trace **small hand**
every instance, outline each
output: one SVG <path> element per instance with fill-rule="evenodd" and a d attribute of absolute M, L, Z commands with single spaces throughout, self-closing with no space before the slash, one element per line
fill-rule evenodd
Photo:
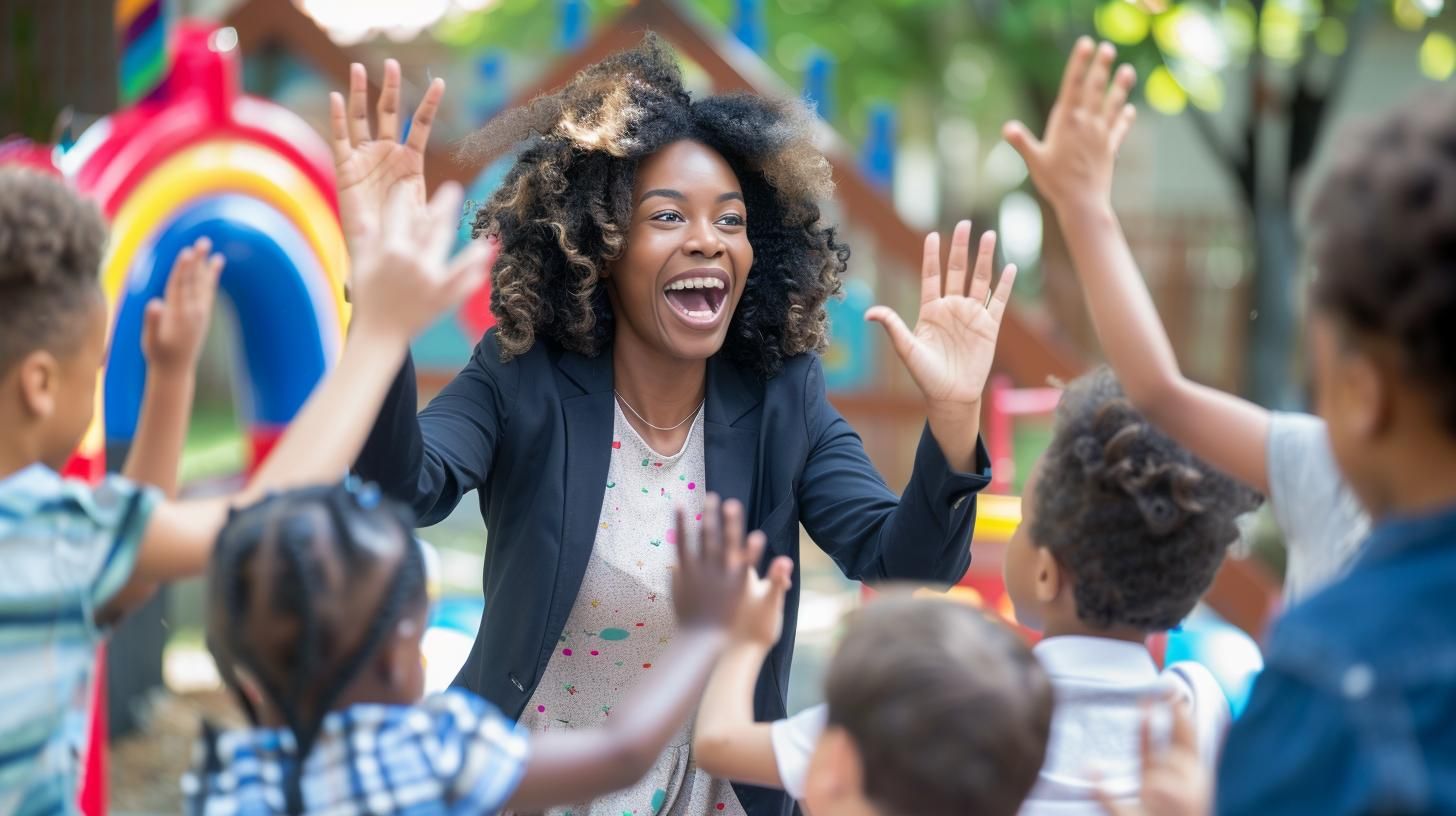
<path fill-rule="evenodd" d="M 354 261 L 355 330 L 366 328 L 408 341 L 479 287 L 495 261 L 499 245 L 495 239 L 473 241 L 453 258 L 449 258 L 462 198 L 460 185 L 446 182 L 426 205 L 415 202 L 413 190 L 397 185 L 390 193 L 379 234 L 361 243 Z"/>
<path fill-rule="evenodd" d="M 1043 140 L 1037 140 L 1019 120 L 1008 123 L 1003 130 L 1004 137 L 1022 156 L 1039 191 L 1056 208 L 1086 198 L 1104 202 L 1109 198 L 1116 155 L 1136 117 L 1136 109 L 1126 101 L 1137 77 L 1131 65 L 1120 66 L 1109 87 L 1109 75 L 1117 50 L 1107 42 L 1094 50 L 1091 39 L 1084 37 L 1078 41 L 1067 63 L 1056 103 L 1052 108 Z"/>
<path fill-rule="evenodd" d="M 1145 706 L 1140 733 L 1141 741 L 1142 767 L 1139 801 L 1134 804 L 1120 803 L 1100 787 L 1095 794 L 1108 816 L 1203 816 L 1211 811 L 1213 782 L 1199 754 L 1195 730 L 1185 703 L 1166 703 L 1172 715 L 1171 740 L 1164 750 L 1156 748 L 1152 732 L 1153 709 Z"/>
<path fill-rule="evenodd" d="M 745 585 L 743 598 L 734 624 L 733 638 L 735 642 L 755 644 L 766 650 L 772 648 L 781 638 L 784 619 L 784 610 L 786 594 L 792 585 L 793 560 L 786 556 L 780 556 L 774 559 L 765 575 L 761 576 L 751 567 Z"/>
<path fill-rule="evenodd" d="M 445 88 L 444 80 L 437 78 L 430 83 L 415 113 L 405 143 L 399 142 L 401 77 L 399 64 L 393 59 L 386 61 L 382 86 L 377 105 L 377 131 L 371 135 L 367 103 L 368 91 L 367 72 L 363 65 L 356 63 L 350 65 L 350 85 L 347 105 L 342 94 L 330 93 L 331 146 L 334 154 L 341 223 L 351 257 L 358 252 L 360 243 L 377 234 L 390 194 L 397 189 L 406 189 L 415 204 L 425 204 L 424 152 Z"/>
<path fill-rule="evenodd" d="M 680 627 L 728 628 L 735 620 L 735 616 L 744 597 L 750 571 L 762 555 L 766 542 L 763 533 L 756 531 L 745 537 L 742 504 L 735 499 L 721 504 L 718 495 L 710 492 L 705 499 L 696 549 L 688 544 L 689 530 L 685 514 L 680 507 L 675 512 L 676 544 L 679 562 L 673 576 L 674 605 Z"/>
<path fill-rule="evenodd" d="M 151 300 L 146 306 L 141 343 L 143 352 L 149 366 L 175 372 L 190 372 L 196 366 L 207 331 L 224 260 L 221 255 L 211 254 L 211 241 L 204 236 L 178 254 L 166 284 L 163 298 Z"/>
<path fill-rule="evenodd" d="M 913 331 L 888 306 L 874 306 L 866 312 L 866 319 L 882 323 L 896 352 L 934 410 L 960 409 L 974 416 L 979 414 L 979 405 L 995 353 L 997 337 L 1017 272 L 1013 264 L 1006 266 L 992 293 L 991 288 L 995 238 L 994 231 L 982 235 L 973 275 L 967 279 L 971 222 L 963 221 L 956 226 L 945 274 L 941 271 L 938 234 L 930 233 L 925 241 L 919 318 Z"/>

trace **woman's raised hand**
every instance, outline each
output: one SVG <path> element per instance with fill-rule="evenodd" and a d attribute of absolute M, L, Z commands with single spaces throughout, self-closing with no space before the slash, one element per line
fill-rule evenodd
<path fill-rule="evenodd" d="M 377 104 L 377 124 L 372 136 L 369 121 L 367 72 L 362 64 L 351 64 L 348 100 L 336 92 L 330 94 L 331 145 L 334 157 L 341 223 L 351 258 L 359 253 L 362 243 L 380 235 L 380 223 L 390 194 L 398 187 L 409 193 L 412 201 L 422 207 L 425 203 L 424 153 L 445 87 L 443 79 L 432 80 L 410 123 L 407 141 L 400 142 L 400 65 L 392 59 L 385 61 L 382 89 Z"/>
<path fill-rule="evenodd" d="M 948 263 L 942 271 L 940 259 L 940 236 L 933 232 L 926 237 L 922 270 L 920 312 L 913 330 L 888 306 L 874 306 L 866 312 L 866 319 L 882 323 L 894 348 L 928 402 L 931 429 L 950 459 L 952 450 L 973 452 L 982 392 L 988 378 L 1000 328 L 1015 279 L 1016 266 L 1007 265 L 992 290 L 995 232 L 983 233 L 973 271 L 970 265 L 971 222 L 962 220 L 954 229 Z"/>

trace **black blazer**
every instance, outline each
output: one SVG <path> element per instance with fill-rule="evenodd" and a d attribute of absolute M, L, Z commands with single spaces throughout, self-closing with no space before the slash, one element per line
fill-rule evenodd
<path fill-rule="evenodd" d="M 574 603 L 592 550 L 608 471 L 614 418 L 611 354 L 590 358 L 539 342 L 527 353 L 503 364 L 493 329 L 478 344 L 469 363 L 418 416 L 414 366 L 407 360 L 389 394 L 355 470 L 413 508 L 425 526 L 445 518 L 466 492 L 476 488 L 489 536 L 483 578 L 486 608 L 477 640 L 456 682 L 518 718 L 543 672 Z M 978 443 L 976 475 L 952 472 L 928 429 L 922 433 L 910 482 L 901 498 L 890 491 L 867 457 L 860 439 L 828 401 L 818 357 L 804 354 L 788 360 L 780 374 L 764 381 L 717 357 L 708 362 L 705 425 L 706 484 L 709 489 L 744 502 L 749 529 L 763 529 L 769 541 L 765 558 L 788 554 L 797 564 L 782 639 L 768 659 L 755 693 L 755 714 L 761 721 L 785 717 L 787 680 L 797 619 L 799 524 L 852 580 L 906 579 L 950 584 L 968 568 L 976 493 L 990 482 L 989 459 Z M 791 813 L 791 804 L 783 793 L 736 785 L 738 797 L 751 816 Z"/>

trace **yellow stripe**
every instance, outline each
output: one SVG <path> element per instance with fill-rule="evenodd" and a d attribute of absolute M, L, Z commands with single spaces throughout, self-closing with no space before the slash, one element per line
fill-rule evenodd
<path fill-rule="evenodd" d="M 343 298 L 343 282 L 347 274 L 347 256 L 339 223 L 333 211 L 307 176 L 277 153 L 252 143 L 217 139 L 185 149 L 155 168 L 130 194 L 111 223 L 111 239 L 102 266 L 102 282 L 114 331 L 119 296 L 138 250 L 155 237 L 166 224 L 194 200 L 208 195 L 232 192 L 252 195 L 283 213 L 306 237 L 327 277 L 342 335 L 351 310 Z M 97 379 L 97 410 L 81 446 L 82 453 L 97 453 L 104 448 L 102 399 L 105 371 Z M 128 0 L 120 0 L 119 10 Z"/>

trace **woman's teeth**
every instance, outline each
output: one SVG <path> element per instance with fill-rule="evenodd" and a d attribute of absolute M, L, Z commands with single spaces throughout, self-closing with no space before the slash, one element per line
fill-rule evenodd
<path fill-rule="evenodd" d="M 690 278 L 688 279 L 680 279 L 669 284 L 664 288 L 669 291 L 691 289 L 721 289 L 725 288 L 725 284 L 721 279 L 715 278 Z"/>

